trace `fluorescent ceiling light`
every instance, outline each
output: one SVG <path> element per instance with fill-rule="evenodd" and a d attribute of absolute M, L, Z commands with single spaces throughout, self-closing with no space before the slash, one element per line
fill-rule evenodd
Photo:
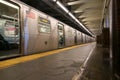
<path fill-rule="evenodd" d="M 81 22 L 70 12 L 69 11 L 62 3 L 57 0 L 52 0 L 55 2 L 56 2 L 57 5 L 61 8 L 67 13 L 68 13 L 69 17 L 70 16 L 80 25 L 90 34 L 93 36 L 93 35 Z"/>
<path fill-rule="evenodd" d="M 74 5 L 82 3 L 84 1 L 72 1 L 74 2 L 69 2 L 66 4 L 70 5 Z"/>
<path fill-rule="evenodd" d="M 63 4 L 58 1 L 55 3 L 60 7 L 67 13 L 70 11 L 65 7 L 62 5 Z"/>
<path fill-rule="evenodd" d="M 92 35 L 93 35 L 81 22 L 71 13 L 70 12 L 68 13 L 78 24 L 79 22 L 79 26 L 80 24 L 86 31 Z"/>
<path fill-rule="evenodd" d="M 68 13 L 70 17 L 71 16 L 75 21 L 76 17 L 70 12 Z"/>
<path fill-rule="evenodd" d="M 58 0 L 53 0 L 55 2 Z"/>
<path fill-rule="evenodd" d="M 82 16 L 77 17 L 79 18 L 88 17 L 86 16 L 80 15 Z"/>
<path fill-rule="evenodd" d="M 80 10 L 75 10 L 74 13 L 82 13 L 84 11 Z"/>
<path fill-rule="evenodd" d="M 79 24 L 80 25 L 90 34 L 93 36 L 94 36 L 84 25 L 80 22 L 77 21 Z"/>

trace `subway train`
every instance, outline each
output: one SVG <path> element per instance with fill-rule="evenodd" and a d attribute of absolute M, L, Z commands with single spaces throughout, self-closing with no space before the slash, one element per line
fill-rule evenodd
<path fill-rule="evenodd" d="M 18 0 L 0 0 L 0 46 L 0 58 L 4 58 L 9 57 L 21 55 L 27 55 L 45 51 L 53 50 L 66 47 L 80 44 L 90 42 L 95 41 L 95 39 L 79 31 L 64 23 L 42 12 L 22 2 Z"/>

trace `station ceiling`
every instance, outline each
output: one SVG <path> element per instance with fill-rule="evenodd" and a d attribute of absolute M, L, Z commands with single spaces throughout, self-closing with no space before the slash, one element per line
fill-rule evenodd
<path fill-rule="evenodd" d="M 80 22 L 81 20 L 81 24 L 82 23 L 91 31 L 95 34 L 98 35 L 101 33 L 101 26 L 103 14 L 103 12 L 105 0 L 66 0 L 65 5 L 68 6 L 72 7 L 71 8 L 71 12 L 79 19 Z M 65 1 L 65 0 L 61 0 L 64 1 Z"/>
<path fill-rule="evenodd" d="M 58 0 L 76 17 L 91 33 L 92 31 L 92 34 L 97 35 L 99 35 L 101 32 L 101 27 L 102 29 L 101 25 L 103 16 L 104 6 L 106 0 Z M 85 34 L 92 35 L 90 34 L 85 30 L 69 16 L 62 10 L 61 10 L 59 6 L 57 6 L 53 1 L 55 0 L 34 0 L 36 1 L 32 0 L 20 0 L 23 2 L 40 10 L 44 12 L 49 15 L 50 15 L 55 18 L 75 28 L 76 29 L 77 29 L 85 33 Z"/>

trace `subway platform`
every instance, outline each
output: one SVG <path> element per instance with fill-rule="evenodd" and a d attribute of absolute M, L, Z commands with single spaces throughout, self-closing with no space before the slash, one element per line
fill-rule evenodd
<path fill-rule="evenodd" d="M 0 80 L 110 80 L 108 79 L 109 75 L 109 64 L 103 63 L 105 62 L 101 55 L 102 55 L 103 51 L 101 47 L 100 46 L 96 46 L 96 43 L 87 43 L 89 44 L 80 45 L 67 48 L 56 50 L 48 52 L 35 54 L 33 55 L 25 56 L 17 58 L 7 60 L 3 61 L 0 62 Z M 84 70 L 81 70 L 82 69 Z"/>

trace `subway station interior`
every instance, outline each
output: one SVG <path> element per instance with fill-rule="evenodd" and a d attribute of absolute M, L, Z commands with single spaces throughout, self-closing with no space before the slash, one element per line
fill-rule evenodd
<path fill-rule="evenodd" d="M 0 0 L 0 80 L 120 80 L 120 22 L 119 24 L 120 5 L 119 7 L 120 0 Z"/>

